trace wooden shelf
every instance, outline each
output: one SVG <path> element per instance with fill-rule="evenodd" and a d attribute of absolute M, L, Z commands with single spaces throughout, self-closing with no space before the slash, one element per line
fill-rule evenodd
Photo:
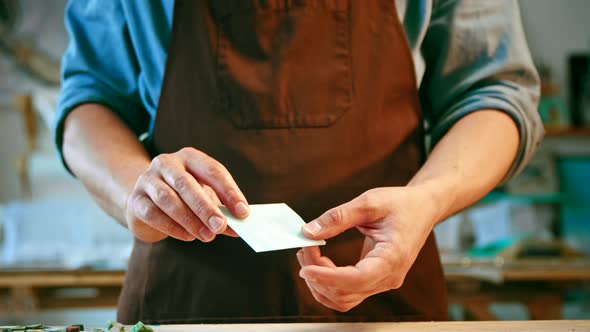
<path fill-rule="evenodd" d="M 566 136 L 575 137 L 590 137 L 590 126 L 583 127 L 545 127 L 546 132 L 546 136 L 551 137 L 568 137 Z"/>

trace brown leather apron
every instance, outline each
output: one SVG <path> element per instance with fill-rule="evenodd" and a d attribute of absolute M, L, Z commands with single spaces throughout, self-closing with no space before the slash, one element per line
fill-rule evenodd
<path fill-rule="evenodd" d="M 157 153 L 170 153 L 191 145 L 226 165 L 250 203 L 286 202 L 308 221 L 372 188 L 405 185 L 420 167 L 423 157 L 423 137 L 413 62 L 393 0 L 269 0 L 263 1 L 237 0 L 186 1 L 176 0 L 171 42 L 153 136 L 153 147 Z M 136 241 L 119 305 L 118 319 L 126 324 L 140 320 L 151 323 L 344 321 L 446 320 L 446 289 L 434 238 L 431 234 L 401 288 L 371 297 L 347 313 L 336 312 L 316 302 L 298 273 L 299 269 L 294 250 L 256 254 L 240 239 L 218 236 L 212 243 L 188 243 L 169 238 L 153 245 Z M 358 261 L 363 237 L 353 230 L 331 240 L 321 249 L 339 265 L 354 264 Z"/>

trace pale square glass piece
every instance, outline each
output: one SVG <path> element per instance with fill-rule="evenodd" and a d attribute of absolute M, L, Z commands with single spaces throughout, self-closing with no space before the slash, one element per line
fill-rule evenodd
<path fill-rule="evenodd" d="M 312 240 L 305 237 L 300 229 L 305 223 L 301 217 L 286 204 L 282 203 L 276 204 L 268 204 L 250 205 L 250 215 L 245 219 L 240 220 L 232 216 L 225 206 L 221 208 L 228 221 L 228 225 L 257 253 L 262 252 L 322 245 L 324 245 L 325 241 Z"/>

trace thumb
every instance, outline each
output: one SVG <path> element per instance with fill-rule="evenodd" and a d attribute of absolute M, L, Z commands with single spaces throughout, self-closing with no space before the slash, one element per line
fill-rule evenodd
<path fill-rule="evenodd" d="M 365 207 L 356 199 L 352 201 L 331 209 L 326 212 L 316 219 L 310 222 L 302 227 L 303 234 L 310 239 L 321 240 L 330 238 L 340 234 L 347 230 L 367 221 L 367 215 L 365 212 Z"/>

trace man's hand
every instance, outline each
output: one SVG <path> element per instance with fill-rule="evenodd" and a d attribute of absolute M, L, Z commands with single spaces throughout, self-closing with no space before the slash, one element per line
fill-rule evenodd
<path fill-rule="evenodd" d="M 352 201 L 330 210 L 303 227 L 304 234 L 311 239 L 329 239 L 355 226 L 366 237 L 359 261 L 355 266 L 338 267 L 327 257 L 322 256 L 318 247 L 303 248 L 296 255 L 301 266 L 300 275 L 306 282 L 315 299 L 327 307 L 344 312 L 353 308 L 372 295 L 400 287 L 437 220 L 438 216 L 435 212 L 432 195 L 418 187 L 393 187 L 370 190 Z"/>
<path fill-rule="evenodd" d="M 170 236 L 180 240 L 191 241 L 198 239 L 204 242 L 212 241 L 217 234 L 238 236 L 227 226 L 227 222 L 219 207 L 222 204 L 228 207 L 232 214 L 239 218 L 248 217 L 249 211 L 246 199 L 225 167 L 215 160 L 203 153 L 192 148 L 185 148 L 175 153 L 158 155 L 139 178 L 133 191 L 127 199 L 126 219 L 129 228 L 138 239 L 148 242 L 156 242 Z"/>

